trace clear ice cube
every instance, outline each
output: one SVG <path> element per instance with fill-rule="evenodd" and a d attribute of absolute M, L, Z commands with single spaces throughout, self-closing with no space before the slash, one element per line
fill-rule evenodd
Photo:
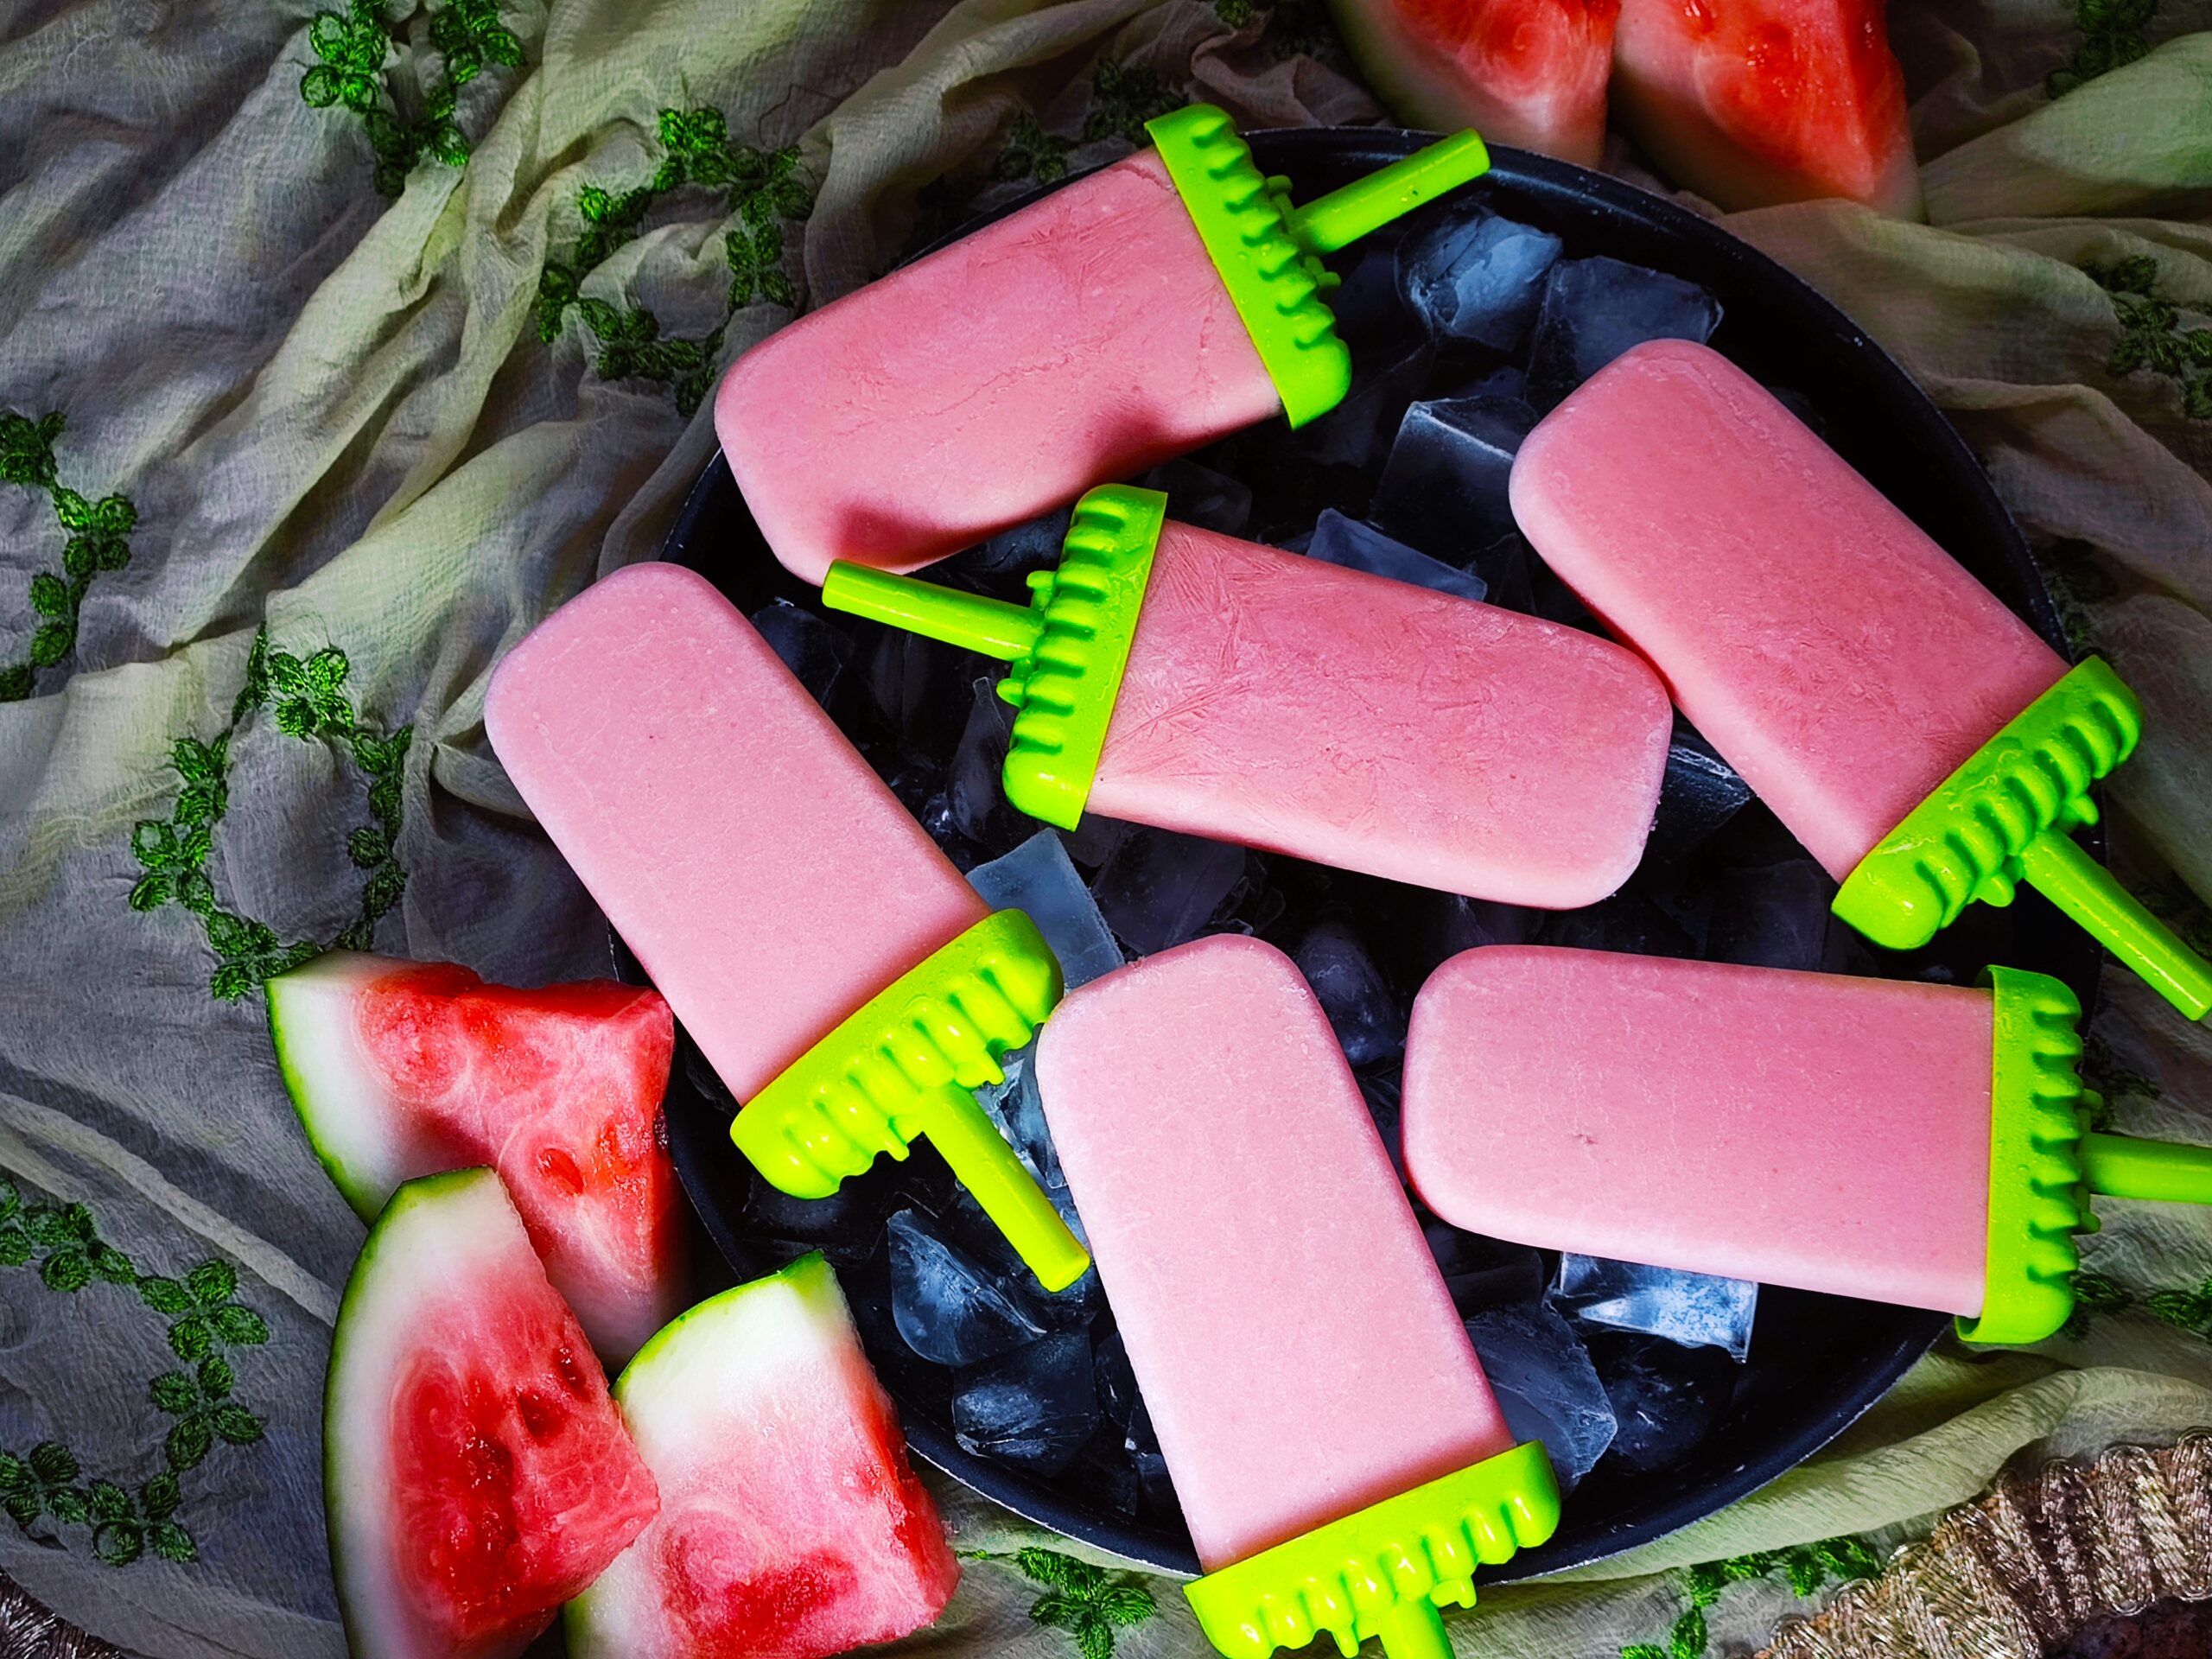
<path fill-rule="evenodd" d="M 887 1229 L 893 1319 L 901 1338 L 920 1357 L 947 1366 L 970 1366 L 1033 1342 L 1045 1334 L 1044 1328 L 998 1286 L 983 1266 L 930 1230 L 929 1220 L 918 1211 L 907 1209 L 891 1217 Z"/>
<path fill-rule="evenodd" d="M 1141 1409 L 1137 1384 L 1122 1335 L 1116 1328 L 1100 1338 L 1094 1334 L 1094 1353 L 1096 1388 L 1100 1402 L 1109 1419 L 1126 1431 L 1138 1411 Z"/>
<path fill-rule="evenodd" d="M 1514 457 L 1537 416 L 1530 406 L 1508 398 L 1478 397 L 1414 403 L 1405 412 L 1368 512 L 1370 520 L 1386 534 L 1449 563 L 1464 562 L 1516 529 L 1506 490 Z"/>
<path fill-rule="evenodd" d="M 1485 586 L 1478 576 L 1428 556 L 1334 509 L 1324 509 L 1305 552 L 1313 558 L 1476 601 L 1485 598 Z"/>
<path fill-rule="evenodd" d="M 1571 1490 L 1602 1457 L 1617 1433 L 1617 1421 L 1608 1396 L 1581 1338 L 1559 1313 L 1541 1304 L 1491 1308 L 1467 1319 L 1465 1326 L 1510 1429 L 1520 1440 L 1539 1440 L 1545 1445 L 1563 1490 Z"/>
<path fill-rule="evenodd" d="M 1465 1233 L 1441 1221 L 1431 1221 L 1423 1227 L 1424 1236 L 1457 1309 L 1464 1318 L 1492 1307 L 1517 1303 L 1535 1303 L 1542 1296 L 1548 1279 L 1540 1251 Z"/>
<path fill-rule="evenodd" d="M 1198 937 L 1245 874 L 1246 857 L 1242 848 L 1149 827 L 1132 827 L 1102 867 L 1092 888 L 1101 912 L 1116 937 L 1138 955 L 1150 955 Z"/>
<path fill-rule="evenodd" d="M 964 1376 L 952 1402 L 953 1428 L 957 1444 L 972 1453 L 1015 1464 L 1049 1478 L 1066 1469 L 1097 1427 L 1100 1419 L 1089 1333 L 1079 1331 L 1045 1337 L 1017 1349 Z"/>
<path fill-rule="evenodd" d="M 1808 858 L 1727 869 L 1720 878 L 1706 953 L 1712 960 L 1770 968 L 1819 970 L 1823 965 L 1837 884 L 1816 861 Z"/>
<path fill-rule="evenodd" d="M 749 620 L 817 702 L 825 706 L 856 655 L 857 645 L 849 634 L 814 613 L 780 598 L 753 613 Z"/>
<path fill-rule="evenodd" d="M 1726 1355 L 1713 1348 L 1691 1349 L 1651 1336 L 1599 1332 L 1591 1334 L 1590 1351 L 1615 1414 L 1618 1430 L 1607 1455 L 1631 1471 L 1647 1472 L 1679 1465 L 1704 1442 L 1731 1401 L 1737 1372 Z"/>
<path fill-rule="evenodd" d="M 1585 1322 L 1662 1337 L 1685 1346 L 1709 1346 L 1723 1350 L 1739 1363 L 1747 1356 L 1757 1309 L 1758 1285 L 1751 1281 L 1691 1273 L 1565 1252 L 1549 1299 L 1554 1306 Z"/>
<path fill-rule="evenodd" d="M 986 577 L 1013 577 L 1058 565 L 1071 519 L 1071 507 L 1063 507 L 995 534 L 976 547 L 967 550 L 948 563 L 950 570 Z"/>
<path fill-rule="evenodd" d="M 1635 346 L 1662 338 L 1707 341 L 1720 321 L 1722 308 L 1708 292 L 1680 278 L 1603 256 L 1559 261 L 1549 272 L 1530 347 L 1528 374 L 1532 402 L 1547 410 L 1599 370 Z"/>
<path fill-rule="evenodd" d="M 1142 480 L 1145 486 L 1167 494 L 1167 515 L 1178 521 L 1231 537 L 1243 537 L 1251 524 L 1253 491 L 1243 482 L 1183 456 L 1158 466 Z"/>
<path fill-rule="evenodd" d="M 1122 956 L 1090 890 L 1076 869 L 1057 831 L 1047 828 L 1030 836 L 1012 851 L 969 872 L 969 881 L 993 909 L 1014 908 L 1024 912 L 1037 926 L 1058 961 L 1069 991 L 1122 965 Z"/>
<path fill-rule="evenodd" d="M 1367 468 L 1379 454 L 1427 379 L 1433 353 L 1425 342 L 1369 372 L 1356 372 L 1352 386 L 1338 406 L 1289 435 L 1287 448 L 1294 458 L 1322 464 Z"/>
<path fill-rule="evenodd" d="M 995 681 L 980 676 L 971 683 L 969 711 L 945 778 L 947 817 L 951 828 L 990 854 L 1003 854 L 1029 834 L 1034 824 L 1005 799 L 1003 770 L 1010 739 L 1013 710 L 995 693 Z"/>
<path fill-rule="evenodd" d="M 1357 1077 L 1357 1083 L 1400 1183 L 1404 1184 L 1408 1179 L 1403 1154 L 1402 1073 L 1395 1066 L 1386 1073 Z"/>
<path fill-rule="evenodd" d="M 1399 1058 L 1404 1052 L 1408 1020 L 1360 940 L 1341 923 L 1325 922 L 1309 930 L 1291 954 L 1325 1011 L 1350 1064 L 1358 1071 Z"/>
<path fill-rule="evenodd" d="M 1396 271 L 1401 296 L 1433 336 L 1473 341 L 1503 353 L 1516 347 L 1539 310 L 1546 277 L 1561 251 L 1560 238 L 1469 203 L 1403 239 L 1398 249 Z"/>
<path fill-rule="evenodd" d="M 1646 856 L 1681 856 L 1703 844 L 1750 801 L 1752 791 L 1740 776 L 1694 734 L 1678 730 L 1669 753 L 1656 819 Z"/>

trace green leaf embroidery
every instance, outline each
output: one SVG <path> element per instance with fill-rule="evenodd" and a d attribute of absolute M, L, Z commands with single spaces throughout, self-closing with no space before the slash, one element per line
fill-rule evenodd
<path fill-rule="evenodd" d="M 0 702 L 18 701 L 32 696 L 39 671 L 57 667 L 67 659 L 77 641 L 81 606 L 97 574 L 122 569 L 130 560 L 129 535 L 137 522 L 137 510 L 126 498 L 112 494 L 94 502 L 59 481 L 54 444 L 64 429 L 64 417 L 57 411 L 35 422 L 13 410 L 0 410 L 0 481 L 48 492 L 58 524 L 67 533 L 60 571 L 36 571 L 30 579 L 28 597 L 31 612 L 42 620 L 34 630 L 22 661 L 0 666 Z"/>
<path fill-rule="evenodd" d="M 594 184 L 581 188 L 576 203 L 582 232 L 565 257 L 550 259 L 539 279 L 535 315 L 541 340 L 556 341 L 572 310 L 592 338 L 594 370 L 603 379 L 646 379 L 668 385 L 680 413 L 690 416 L 704 399 L 728 323 L 696 340 L 667 337 L 650 309 L 582 296 L 582 284 L 614 251 L 635 237 L 655 204 L 681 188 L 698 186 L 721 191 L 735 222 L 723 236 L 730 314 L 759 300 L 796 309 L 800 294 L 785 267 L 787 228 L 811 213 L 812 192 L 799 170 L 796 149 L 771 151 L 730 144 L 726 118 L 717 110 L 662 110 L 656 130 L 664 156 L 649 182 L 618 192 Z"/>
<path fill-rule="evenodd" d="M 1622 1648 L 1622 1659 L 1705 1659 L 1711 1643 L 1707 1612 L 1729 1585 L 1780 1573 L 1796 1595 L 1808 1598 L 1831 1580 L 1845 1581 L 1874 1576 L 1880 1569 L 1880 1560 L 1861 1540 L 1844 1537 L 1773 1551 L 1763 1551 L 1694 1566 L 1683 1573 L 1683 1590 L 1688 1605 L 1677 1616 L 1664 1643 L 1640 1643 Z"/>
<path fill-rule="evenodd" d="M 2046 91 L 2052 99 L 2062 97 L 2090 79 L 2145 56 L 2150 49 L 2147 30 L 2158 10 L 2158 0 L 2075 0 L 2075 25 L 2082 39 L 2069 59 L 2046 78 Z"/>
<path fill-rule="evenodd" d="M 131 908 L 149 913 L 174 903 L 199 918 L 217 963 L 210 976 L 210 993 L 219 1001 L 235 1001 L 329 948 L 369 949 L 378 924 L 404 894 L 406 875 L 398 856 L 404 805 L 401 769 L 411 740 L 411 726 L 385 734 L 358 715 L 346 692 L 351 664 L 342 650 L 328 645 L 304 658 L 268 646 L 265 631 L 256 637 L 229 727 L 208 741 L 181 736 L 172 746 L 169 763 L 181 786 L 168 818 L 141 821 L 134 826 L 130 850 L 145 872 L 128 891 Z M 229 803 L 227 772 L 230 741 L 239 725 L 257 709 L 265 709 L 277 730 L 299 740 L 327 740 L 353 759 L 368 782 L 369 823 L 348 832 L 346 848 L 364 879 L 357 915 L 327 947 L 309 940 L 286 941 L 264 923 L 222 908 L 205 867 Z"/>
<path fill-rule="evenodd" d="M 143 1306 L 172 1320 L 171 1349 L 199 1362 L 194 1371 L 166 1370 L 147 1385 L 150 1403 L 174 1421 L 162 1436 L 161 1466 L 135 1490 L 108 1478 L 84 1478 L 79 1459 L 60 1441 L 41 1441 L 21 1454 L 0 1450 L 0 1509 L 28 1535 L 43 1521 L 87 1530 L 96 1559 L 119 1569 L 151 1553 L 171 1562 L 196 1560 L 197 1543 L 175 1517 L 181 1504 L 181 1476 L 207 1461 L 218 1444 L 242 1447 L 260 1442 L 265 1432 L 260 1416 L 234 1397 L 238 1379 L 233 1363 L 219 1350 L 265 1344 L 269 1329 L 258 1313 L 238 1301 L 237 1271 L 221 1260 L 203 1262 L 179 1279 L 137 1272 L 127 1254 L 100 1238 L 92 1212 L 82 1204 L 25 1205 L 13 1181 L 0 1182 L 0 1265 L 26 1267 L 40 1251 L 39 1277 L 56 1292 L 76 1293 L 96 1281 L 133 1287 Z"/>
<path fill-rule="evenodd" d="M 1151 1591 L 1134 1574 L 1116 1573 L 1054 1550 L 1029 1546 L 1008 1556 L 985 1552 L 969 1552 L 969 1558 L 1012 1562 L 1041 1592 L 1033 1603 L 1030 1616 L 1039 1624 L 1062 1630 L 1071 1637 L 1081 1659 L 1110 1659 L 1115 1650 L 1115 1630 L 1137 1625 L 1157 1614 L 1157 1603 Z"/>
<path fill-rule="evenodd" d="M 2181 307 L 2152 294 L 2159 273 L 2155 257 L 2139 254 L 2106 264 L 2088 264 L 2082 270 L 2109 295 L 2121 333 L 2107 361 L 2107 372 L 2120 379 L 2145 371 L 2174 383 L 2180 391 L 2183 413 L 2188 419 L 2212 420 L 2212 327 L 2183 328 Z M 2085 7 L 2099 0 L 2081 0 Z"/>
<path fill-rule="evenodd" d="M 456 90 L 476 78 L 488 64 L 519 67 L 524 56 L 518 38 L 500 21 L 495 0 L 450 0 L 429 18 L 430 46 L 442 61 L 442 73 L 425 76 L 420 113 L 410 120 L 385 86 L 385 64 L 398 53 L 394 25 L 379 0 L 349 0 L 346 11 L 318 11 L 308 29 L 308 44 L 320 61 L 304 70 L 300 94 L 311 108 L 343 107 L 359 117 L 372 149 L 375 186 L 381 194 L 394 197 L 403 194 L 408 175 L 425 157 L 459 168 L 467 160 L 471 145 L 455 118 Z M 401 23 L 414 14 L 410 1 Z"/>

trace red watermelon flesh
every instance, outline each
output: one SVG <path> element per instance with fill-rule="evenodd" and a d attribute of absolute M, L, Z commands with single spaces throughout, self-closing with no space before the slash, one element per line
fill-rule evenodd
<path fill-rule="evenodd" d="M 933 1503 L 908 1463 L 895 1412 L 863 1356 L 832 1271 L 818 1255 L 695 1307 L 650 1342 L 619 1379 L 615 1397 L 664 1496 L 661 1515 L 566 1615 L 572 1659 L 813 1659 L 906 1635 L 932 1622 L 951 1594 L 960 1575 Z"/>
<path fill-rule="evenodd" d="M 340 1596 L 353 1652 L 384 1659 L 513 1659 L 646 1527 L 658 1508 L 654 1480 L 624 1428 L 582 1331 L 551 1285 L 496 1174 L 476 1168 L 404 1184 L 373 1229 L 348 1286 L 334 1338 L 326 1406 L 326 1500 Z"/>
<path fill-rule="evenodd" d="M 525 990 L 489 984 L 461 967 L 334 952 L 267 985 L 271 1025 L 285 1078 L 318 1154 L 356 1211 L 372 1217 L 400 1182 L 426 1173 L 483 1163 L 497 1167 L 557 1287 L 609 1363 L 623 1361 L 681 1304 L 682 1252 L 678 1186 L 658 1123 L 673 1048 L 673 1017 L 657 993 L 602 980 Z"/>
<path fill-rule="evenodd" d="M 1916 215 L 1920 199 L 1902 72 L 1887 43 L 1883 0 L 1623 0 L 1617 41 L 1615 108 L 1624 124 L 1675 179 L 1731 210 L 1822 197 L 1844 197 L 1895 214 Z"/>
<path fill-rule="evenodd" d="M 1487 139 L 1594 167 L 1603 149 L 1615 22 L 1622 0 L 1332 0 L 1341 33 L 1369 79 L 1397 115 L 1410 124 L 1443 131 L 1471 125 Z"/>

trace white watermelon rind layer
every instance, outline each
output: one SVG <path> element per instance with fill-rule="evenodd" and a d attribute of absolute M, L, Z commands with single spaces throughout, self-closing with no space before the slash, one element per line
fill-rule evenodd
<path fill-rule="evenodd" d="M 614 1382 L 613 1395 L 641 1455 L 652 1468 L 656 1446 L 700 1446 L 727 1431 L 734 1378 L 775 1374 L 793 1364 L 817 1363 L 840 1350 L 858 1350 L 858 1339 L 841 1287 L 830 1264 L 818 1252 L 801 1258 L 775 1274 L 733 1288 L 700 1303 L 666 1325 L 640 1349 Z M 639 1637 L 622 1624 L 617 1603 L 625 1593 L 652 1592 L 640 1551 L 652 1535 L 651 1528 L 588 1590 L 567 1605 L 563 1619 L 570 1659 L 639 1659 Z"/>
<path fill-rule="evenodd" d="M 521 1221 L 494 1172 L 476 1168 L 417 1179 L 401 1185 L 373 1226 L 349 1279 L 337 1318 L 325 1391 L 324 1463 L 326 1517 L 334 1573 L 350 1650 L 357 1659 L 413 1659 L 416 1653 L 391 1559 L 391 1405 L 393 1361 L 423 1340 L 419 1322 L 422 1287 L 448 1287 L 473 1266 L 531 1254 Z"/>
<path fill-rule="evenodd" d="M 418 964 L 364 953 L 333 950 L 264 984 L 270 1027 L 281 1074 L 315 1155 L 343 1197 L 365 1222 L 374 1223 L 398 1185 L 403 1156 L 395 1134 L 401 1116 L 389 1090 L 381 1086 L 358 1032 L 357 1012 L 360 995 L 372 982 Z"/>

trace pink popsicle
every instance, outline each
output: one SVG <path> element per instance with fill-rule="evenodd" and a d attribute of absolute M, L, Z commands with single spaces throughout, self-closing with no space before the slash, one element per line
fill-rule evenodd
<path fill-rule="evenodd" d="M 2057 655 L 1900 512 L 1744 372 L 1707 346 L 1659 340 L 1625 353 L 1561 404 L 1524 442 L 1511 472 L 1512 510 L 1533 546 L 1609 626 L 1656 664 L 1678 705 L 1839 880 L 1950 773 L 2067 671 Z"/>
<path fill-rule="evenodd" d="M 1429 887 L 1548 908 L 1573 908 L 1605 898 L 1634 871 L 1653 819 L 1670 732 L 1665 693 L 1641 660 L 1586 633 L 1498 608 L 1167 521 L 1090 794 L 1090 806 L 1107 816 L 1257 847 Z"/>
<path fill-rule="evenodd" d="M 770 546 L 787 569 L 815 583 L 836 558 L 897 570 L 913 569 L 1047 510 L 1103 480 L 1128 475 L 1275 413 L 1278 395 L 1157 152 L 1149 149 L 1069 186 L 792 323 L 742 356 L 716 395 L 715 425 L 734 474 Z"/>
<path fill-rule="evenodd" d="M 1425 1202 L 1454 1225 L 1522 1243 L 1974 1315 L 1983 1308 L 1991 1182 L 1993 1000 L 1986 990 L 1543 947 L 1493 946 L 1467 951 L 1438 968 L 1414 1004 L 1403 1081 L 1403 1135 L 1408 1172 Z"/>
<path fill-rule="evenodd" d="M 1038 1081 L 1046 1114 L 1202 1563 L 1211 1572 L 1514 1445 L 1326 1019 L 1293 963 L 1274 947 L 1236 935 L 1184 944 L 1096 980 L 1070 995 L 1039 1039 Z"/>
<path fill-rule="evenodd" d="M 629 945 L 735 1098 L 746 1101 L 876 992 L 988 914 L 988 907 L 741 614 L 702 576 L 669 563 L 643 563 L 610 575 L 546 620 L 499 664 L 486 699 L 486 725 L 500 760 L 551 838 Z"/>
<path fill-rule="evenodd" d="M 968 1090 L 1002 1078 L 996 1056 L 1026 1040 L 1059 994 L 1058 968 L 1027 918 L 989 910 L 741 615 L 702 577 L 675 566 L 652 563 L 609 575 L 544 622 L 499 664 L 487 696 L 486 725 L 503 765 L 551 837 L 642 963 L 741 1108 L 732 1135 L 761 1174 L 793 1196 L 823 1198 L 881 1153 L 903 1158 L 911 1140 L 925 1134 L 1050 1289 L 1064 1288 L 1084 1271 L 1088 1256 Z"/>

